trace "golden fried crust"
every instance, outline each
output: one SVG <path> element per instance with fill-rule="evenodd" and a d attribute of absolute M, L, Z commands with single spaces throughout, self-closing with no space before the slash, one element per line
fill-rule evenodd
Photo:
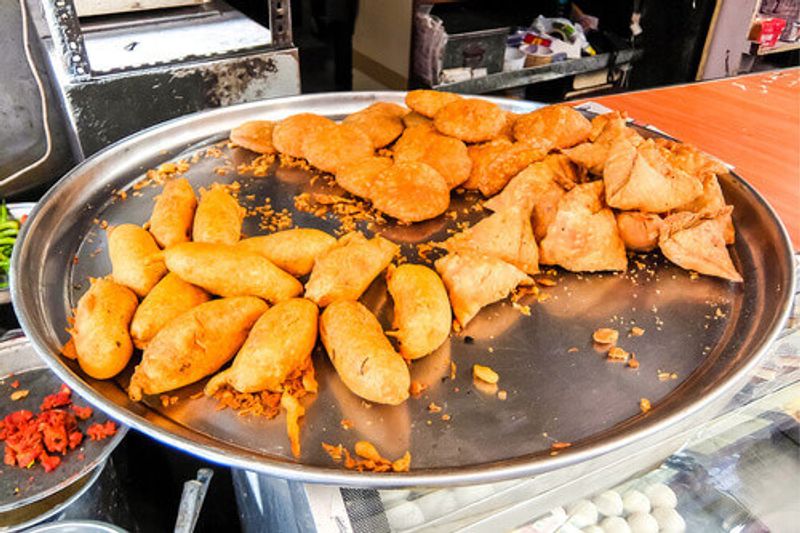
<path fill-rule="evenodd" d="M 131 289 L 138 295 L 143 298 L 167 272 L 164 262 L 156 259 L 159 249 L 151 234 L 139 226 L 132 224 L 124 224 L 108 229 L 108 240 L 109 252 L 112 268 L 112 277 L 114 281 Z"/>
<path fill-rule="evenodd" d="M 141 362 L 136 368 L 130 382 L 129 397 L 134 401 L 140 401 L 144 394 L 157 394 L 176 389 L 195 382 L 215 372 L 235 355 L 244 342 L 250 329 L 256 321 L 268 308 L 266 303 L 256 297 L 235 297 L 214 300 L 198 305 L 170 322 L 152 339 L 144 351 Z"/>
<path fill-rule="evenodd" d="M 427 164 L 439 172 L 445 179 L 450 190 L 461 184 L 469 177 L 472 166 L 467 147 L 463 142 L 457 139 L 439 134 L 432 128 L 428 126 L 418 126 L 407 129 L 395 146 L 395 160 L 399 162 L 412 162 L 417 161 Z"/>
<path fill-rule="evenodd" d="M 493 196 L 503 189 L 512 178 L 531 164 L 545 157 L 546 151 L 526 143 L 512 142 L 502 136 L 490 142 L 469 147 L 469 154 L 472 161 L 472 167 L 469 179 L 463 184 L 466 189 L 478 189 L 485 197 Z"/>
<path fill-rule="evenodd" d="M 318 310 L 316 305 L 307 299 L 295 298 L 277 304 L 268 310 L 257 320 L 229 369 L 218 374 L 209 381 L 204 390 L 206 395 L 212 395 L 225 384 L 242 393 L 252 393 L 267 390 L 280 393 L 283 382 L 293 374 L 298 374 L 313 364 L 311 360 L 311 353 L 317 340 Z"/>
<path fill-rule="evenodd" d="M 488 141 L 498 136 L 507 125 L 507 116 L 505 111 L 495 104 L 484 100 L 476 99 L 463 99 L 443 106 L 436 114 L 434 118 L 435 127 L 443 134 L 471 143 Z"/>
<path fill-rule="evenodd" d="M 236 200 L 228 192 L 224 186 L 214 183 L 209 190 L 201 189 L 201 198 L 195 214 L 193 228 L 193 241 L 198 242 L 225 244 L 235 244 L 240 238 L 244 212 Z"/>
<path fill-rule="evenodd" d="M 472 162 L 471 172 L 467 181 L 463 184 L 464 188 L 471 190 L 477 190 L 481 184 L 486 180 L 487 168 L 489 164 L 501 153 L 509 149 L 513 143 L 507 139 L 503 138 L 499 138 L 486 143 L 470 145 L 468 148 L 468 154 Z"/>
<path fill-rule="evenodd" d="M 405 99 L 406 105 L 413 111 L 424 117 L 431 118 L 443 107 L 448 104 L 462 99 L 462 97 L 456 94 L 431 90 L 416 90 L 408 92 Z"/>
<path fill-rule="evenodd" d="M 193 222 L 197 205 L 197 201 L 194 191 L 186 178 L 180 178 L 169 181 L 165 184 L 161 193 L 156 198 L 149 224 L 149 230 L 159 245 L 164 248 L 190 240 Z"/>
<path fill-rule="evenodd" d="M 420 125 L 432 125 L 432 120 L 416 112 L 412 111 L 404 116 L 402 119 L 405 126 L 409 128 Z"/>
<path fill-rule="evenodd" d="M 443 282 L 436 272 L 422 265 L 412 264 L 404 264 L 389 270 L 387 276 L 387 286 L 394 303 L 394 336 L 397 338 L 401 354 L 407 359 L 418 359 L 434 351 L 447 340 L 452 325 L 452 315 L 449 300 Z"/>
<path fill-rule="evenodd" d="M 381 211 L 403 222 L 416 222 L 433 218 L 445 212 L 449 206 L 450 198 L 450 190 L 445 180 L 438 172 L 428 165 L 416 162 L 398 162 L 378 176 L 370 194 L 370 199 L 375 207 Z"/>
<path fill-rule="evenodd" d="M 273 121 L 263 120 L 257 120 L 244 123 L 230 131 L 230 140 L 235 144 L 252 151 L 263 154 L 273 154 L 277 151 L 272 141 L 272 135 L 275 124 Z"/>
<path fill-rule="evenodd" d="M 318 257 L 306 285 L 305 297 L 311 300 L 322 308 L 337 300 L 356 300 L 382 271 L 388 267 L 399 248 L 397 245 L 379 236 L 367 240 L 362 233 L 352 232 L 340 238 L 337 244 Z"/>
<path fill-rule="evenodd" d="M 276 266 L 266 258 L 254 252 L 232 245 L 191 242 L 177 245 L 164 251 L 165 262 L 170 271 L 175 273 L 184 280 L 217 295 L 225 297 L 240 296 L 255 296 L 271 302 L 276 302 L 297 296 L 302 292 L 302 286 L 298 280 Z"/>
<path fill-rule="evenodd" d="M 659 215 L 651 213 L 646 213 L 638 211 L 625 211 L 616 213 L 616 220 L 620 236 L 624 243 L 626 248 L 630 250 L 646 252 L 653 250 L 657 247 L 661 229 L 663 225 L 663 221 Z"/>
<path fill-rule="evenodd" d="M 395 351 L 383 332 L 380 324 L 375 316 L 359 302 L 340 300 L 330 305 L 322 314 L 320 320 L 320 336 L 331 361 L 342 381 L 353 393 L 366 400 L 382 404 L 399 405 L 409 397 L 410 377 L 408 367 L 402 357 Z"/>
<path fill-rule="evenodd" d="M 583 115 L 568 105 L 554 105 L 545 107 L 518 117 L 514 125 L 514 136 L 519 141 L 539 144 L 543 142 L 549 144 L 554 148 L 567 148 L 587 140 L 592 130 L 592 125 Z"/>
<path fill-rule="evenodd" d="M 343 165 L 336 174 L 335 178 L 337 184 L 351 194 L 364 198 L 369 198 L 371 187 L 378 175 L 383 171 L 391 167 L 393 163 L 391 158 L 385 157 L 370 156 L 365 158 Z"/>
<path fill-rule="evenodd" d="M 369 136 L 356 126 L 349 124 L 335 124 L 326 127 L 314 130 L 307 135 L 303 144 L 303 151 L 308 162 L 320 170 L 334 174 L 342 167 L 350 163 L 373 155 L 373 146 Z"/>
<path fill-rule="evenodd" d="M 334 122 L 327 118 L 319 115 L 308 113 L 301 113 L 286 118 L 276 123 L 273 129 L 272 136 L 272 141 L 274 146 L 280 153 L 299 158 L 306 158 L 303 149 L 303 143 L 306 137 L 311 133 L 319 129 L 335 124 Z"/>
<path fill-rule="evenodd" d="M 194 307 L 209 300 L 211 296 L 205 291 L 184 281 L 174 273 L 168 273 L 148 294 L 143 300 L 137 309 L 130 324 L 130 333 L 135 346 L 142 350 L 164 325 L 174 318 Z"/>
<path fill-rule="evenodd" d="M 353 125 L 361 129 L 372 140 L 373 148 L 377 149 L 387 146 L 400 136 L 405 128 L 402 118 L 406 112 L 403 107 L 394 104 L 379 102 L 346 117 L 342 123 Z"/>
<path fill-rule="evenodd" d="M 82 370 L 95 379 L 109 379 L 124 369 L 132 355 L 133 347 L 128 328 L 137 306 L 138 301 L 136 295 L 126 287 L 107 279 L 92 279 L 90 288 L 80 299 L 77 306 L 74 326 L 71 331 L 78 360 Z"/>
<path fill-rule="evenodd" d="M 304 276 L 312 270 L 315 259 L 336 244 L 335 237 L 317 229 L 307 228 L 296 228 L 265 235 L 257 236 L 239 241 L 236 246 L 260 254 L 281 269 L 297 277 Z"/>

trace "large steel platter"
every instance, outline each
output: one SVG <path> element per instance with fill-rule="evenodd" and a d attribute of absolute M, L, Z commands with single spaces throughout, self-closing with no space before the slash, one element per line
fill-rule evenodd
<path fill-rule="evenodd" d="M 539 304 L 527 297 L 533 313 L 526 317 L 506 302 L 487 307 L 469 327 L 433 354 L 413 365 L 412 378 L 430 385 L 423 395 L 397 407 L 369 406 L 344 389 L 320 347 L 314 355 L 321 388 L 302 425 L 303 456 L 298 462 L 290 456 L 282 416 L 270 421 L 216 409 L 214 400 L 189 398 L 202 388 L 202 383 L 177 391 L 180 401 L 165 409 L 157 397 L 138 405 L 129 401 L 125 391 L 131 368 L 115 381 L 95 381 L 59 355 L 70 311 L 87 286 L 87 278 L 109 273 L 105 236 L 96 221 L 145 223 L 158 187 L 145 187 L 134 196 L 132 186 L 162 162 L 187 159 L 226 138 L 229 129 L 251 118 L 276 119 L 298 112 L 314 112 L 338 119 L 377 100 L 402 102 L 403 92 L 312 95 L 259 102 L 196 114 L 161 124 L 115 144 L 76 167 L 48 192 L 32 213 L 13 256 L 12 297 L 22 326 L 47 364 L 83 397 L 130 426 L 166 443 L 217 462 L 292 479 L 358 486 L 438 486 L 485 482 L 552 471 L 669 436 L 707 415 L 710 408 L 735 391 L 778 333 L 788 313 L 793 287 L 791 244 L 780 221 L 761 196 L 735 174 L 722 178 L 723 193 L 734 208 L 737 241 L 732 253 L 746 283 L 737 285 L 706 277 L 695 278 L 655 254 L 635 259 L 626 275 L 577 275 L 559 271 L 557 286 L 543 289 L 551 298 Z M 201 157 L 186 174 L 196 188 L 217 181 L 241 183 L 240 200 L 253 208 L 270 198 L 274 210 L 289 209 L 295 225 L 335 230 L 340 222 L 332 218 L 321 219 L 295 209 L 292 197 L 313 187 L 303 169 L 281 169 L 265 177 L 214 173 L 216 167 L 247 162 L 255 155 L 244 150 L 223 148 L 223 158 Z M 387 457 L 398 457 L 408 448 L 413 455 L 412 471 L 404 475 L 348 472 L 332 462 L 319 445 L 321 441 L 350 445 L 361 439 L 371 440 Z M 376 229 L 399 244 L 414 262 L 413 243 L 444 239 L 457 222 L 443 218 L 411 226 L 385 225 Z M 591 332 L 606 325 L 622 331 L 622 346 L 635 353 L 641 365 L 636 371 L 607 361 L 591 347 Z M 474 363 L 488 364 L 501 374 L 500 388 L 508 392 L 506 401 L 473 386 L 470 369 Z M 388 326 L 391 304 L 379 279 L 363 298 Z M 533 109 L 537 104 L 496 99 L 497 103 L 518 113 Z M 453 204 L 461 211 L 475 199 L 454 195 Z M 259 233 L 257 216 L 245 222 L 246 234 Z M 624 335 L 634 324 L 647 330 L 641 338 Z M 640 398 L 649 398 L 654 408 L 645 415 L 639 410 Z M 571 442 L 573 446 L 552 454 L 553 441 Z M 676 373 L 677 379 L 659 380 L 658 372 Z M 457 364 L 457 379 L 449 379 L 451 361 Z M 440 413 L 428 412 L 431 401 L 444 408 Z M 472 211 L 458 220 L 479 218 L 483 214 Z M 346 431 L 341 420 L 350 419 L 355 427 Z M 129 191 L 124 201 L 115 191 Z"/>

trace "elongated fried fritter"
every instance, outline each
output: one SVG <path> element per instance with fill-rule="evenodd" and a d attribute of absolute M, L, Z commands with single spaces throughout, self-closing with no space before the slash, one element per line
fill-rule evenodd
<path fill-rule="evenodd" d="M 239 241 L 236 246 L 240 248 L 254 252 L 265 257 L 281 269 L 297 277 L 304 276 L 311 272 L 316 258 L 336 244 L 336 238 L 322 231 L 310 228 L 294 228 L 267 235 L 257 236 Z"/>
<path fill-rule="evenodd" d="M 406 105 L 418 114 L 428 118 L 433 118 L 438 111 L 443 107 L 448 104 L 462 99 L 462 97 L 456 94 L 431 90 L 414 90 L 407 93 L 405 100 Z"/>
<path fill-rule="evenodd" d="M 364 198 L 368 198 L 373 184 L 378 175 L 393 165 L 392 159 L 387 157 L 370 156 L 365 158 L 343 165 L 336 174 L 335 178 L 337 184 L 351 194 Z"/>
<path fill-rule="evenodd" d="M 403 222 L 416 222 L 433 218 L 445 212 L 449 206 L 450 198 L 450 190 L 444 178 L 438 172 L 428 165 L 417 162 L 396 162 L 395 164 L 379 174 L 374 183 L 369 197 L 375 207 L 384 213 Z"/>
<path fill-rule="evenodd" d="M 400 105 L 384 102 L 378 102 L 346 117 L 342 123 L 353 125 L 361 129 L 372 140 L 373 148 L 377 149 L 387 146 L 400 136 L 405 127 L 402 118 L 409 111 Z"/>
<path fill-rule="evenodd" d="M 137 309 L 130 324 L 130 331 L 133 342 L 136 348 L 143 349 L 159 330 L 165 326 L 169 321 L 192 308 L 209 300 L 210 296 L 206 291 L 184 281 L 174 273 L 168 273 L 146 296 Z"/>
<path fill-rule="evenodd" d="M 695 213 L 683 212 L 672 214 L 665 219 L 659 240 L 659 246 L 665 257 L 682 268 L 696 271 L 702 274 L 714 276 L 736 282 L 743 282 L 742 276 L 737 272 L 725 243 L 726 215 L 730 215 L 731 208 L 727 207 L 716 213 Z"/>
<path fill-rule="evenodd" d="M 515 266 L 493 257 L 472 253 L 451 253 L 435 261 L 435 267 L 445 284 L 456 319 L 463 329 L 483 307 L 507 297 L 518 285 L 531 285 L 534 281 Z"/>
<path fill-rule="evenodd" d="M 243 210 L 235 200 L 222 185 L 214 183 L 209 190 L 201 189 L 201 198 L 194 218 L 193 233 L 193 242 L 199 242 L 225 244 L 233 244 L 240 240 L 243 217 Z"/>
<path fill-rule="evenodd" d="M 198 305 L 169 322 L 150 342 L 144 351 L 141 363 L 136 367 L 129 386 L 129 397 L 134 401 L 140 401 L 144 394 L 151 395 L 173 390 L 193 383 L 215 372 L 233 357 L 244 342 L 252 326 L 268 307 L 261 299 L 253 297 L 236 297 L 214 300 Z"/>
<path fill-rule="evenodd" d="M 541 145 L 548 145 L 552 148 L 562 149 L 573 146 L 587 140 L 592 129 L 591 123 L 580 113 L 568 105 L 550 105 L 518 117 L 514 125 L 514 136 L 519 141 Z"/>
<path fill-rule="evenodd" d="M 308 162 L 320 170 L 334 174 L 345 165 L 373 155 L 373 149 L 372 142 L 365 132 L 353 124 L 335 124 L 317 129 L 307 134 L 303 144 L 303 151 Z"/>
<path fill-rule="evenodd" d="M 177 178 L 166 183 L 160 195 L 156 197 L 155 202 L 149 223 L 149 230 L 160 247 L 164 248 L 190 240 L 197 202 L 195 194 L 187 179 L 183 178 Z"/>
<path fill-rule="evenodd" d="M 499 258 L 515 266 L 527 274 L 534 274 L 539 272 L 538 261 L 538 248 L 534 237 L 530 214 L 530 209 L 523 205 L 509 208 L 491 215 L 483 219 L 475 225 L 451 237 L 441 245 L 450 252 L 474 252 Z"/>
<path fill-rule="evenodd" d="M 213 395 L 221 386 L 228 385 L 241 393 L 251 393 L 266 390 L 277 392 L 282 391 L 282 385 L 287 378 L 298 374 L 312 364 L 311 354 L 317 339 L 318 307 L 308 299 L 296 298 L 283 301 L 268 310 L 256 321 L 243 345 L 236 356 L 231 367 L 214 376 L 206 385 L 205 390 L 206 395 Z"/>
<path fill-rule="evenodd" d="M 627 266 L 627 258 L 623 241 L 620 237 L 614 214 L 603 202 L 603 181 L 595 181 L 576 186 L 558 200 L 556 214 L 546 230 L 546 234 L 540 242 L 540 264 L 556 264 L 574 272 L 612 271 L 625 270 Z"/>
<path fill-rule="evenodd" d="M 320 320 L 320 336 L 328 354 L 340 378 L 353 393 L 369 401 L 383 404 L 398 405 L 409 397 L 410 376 L 408 368 L 404 360 L 393 348 L 383 331 L 377 319 L 366 307 L 355 301 L 342 300 L 329 305 L 322 314 Z"/>
<path fill-rule="evenodd" d="M 319 129 L 335 124 L 334 122 L 327 118 L 322 116 L 310 113 L 302 113 L 290 116 L 276 123 L 272 132 L 272 142 L 274 146 L 281 154 L 285 154 L 297 158 L 306 158 L 305 154 L 303 150 L 303 144 L 307 136 Z"/>
<path fill-rule="evenodd" d="M 275 154 L 277 151 L 272 141 L 272 135 L 275 124 L 273 121 L 265 120 L 256 120 L 246 122 L 231 130 L 230 136 L 230 140 L 234 143 L 249 150 L 262 154 Z"/>
<path fill-rule="evenodd" d="M 318 257 L 307 283 L 305 297 L 316 303 L 319 307 L 324 307 L 337 300 L 357 300 L 377 276 L 388 266 L 399 249 L 397 245 L 379 236 L 368 240 L 362 233 L 352 232 L 340 238 L 337 244 Z"/>
<path fill-rule="evenodd" d="M 471 143 L 488 141 L 497 137 L 505 128 L 507 121 L 506 112 L 494 103 L 475 98 L 457 100 L 444 106 L 435 113 L 434 120 L 434 125 L 443 134 Z"/>
<path fill-rule="evenodd" d="M 413 264 L 403 264 L 396 268 L 390 268 L 387 275 L 387 286 L 394 302 L 393 336 L 398 340 L 400 352 L 406 359 L 416 359 L 426 356 L 441 346 L 448 338 L 452 323 L 452 316 L 450 304 L 444 284 L 436 272 L 425 266 Z"/>
<path fill-rule="evenodd" d="M 167 268 L 184 280 L 217 295 L 225 297 L 242 296 L 256 296 L 270 302 L 276 302 L 297 296 L 302 293 L 302 286 L 299 281 L 261 255 L 234 245 L 228 245 L 192 242 L 179 244 L 164 251 L 164 256 Z"/>
<path fill-rule="evenodd" d="M 478 189 L 485 197 L 490 197 L 496 194 L 504 188 L 512 178 L 534 162 L 546 157 L 547 151 L 522 142 L 512 142 L 502 136 L 490 142 L 479 145 L 474 145 L 469 148 L 469 155 L 472 161 L 472 168 L 469 178 L 463 186 L 468 189 Z"/>
<path fill-rule="evenodd" d="M 133 346 L 128 328 L 138 304 L 137 296 L 130 289 L 107 278 L 91 280 L 91 287 L 80 299 L 77 306 L 74 325 L 70 331 L 78 361 L 82 370 L 95 379 L 108 379 L 116 375 L 125 368 L 133 352 Z"/>
<path fill-rule="evenodd" d="M 166 273 L 166 269 L 163 262 L 155 259 L 159 251 L 158 246 L 150 233 L 139 226 L 132 224 L 122 224 L 108 229 L 108 238 L 109 254 L 112 266 L 112 277 L 114 281 L 128 287 L 141 297 L 145 296 Z"/>

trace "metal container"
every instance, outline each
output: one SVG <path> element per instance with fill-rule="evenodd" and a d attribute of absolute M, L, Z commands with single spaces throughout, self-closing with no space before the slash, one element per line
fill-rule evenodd
<path fill-rule="evenodd" d="M 0 469 L 0 531 L 15 531 L 64 517 L 109 519 L 121 516 L 114 511 L 120 506 L 115 500 L 117 493 L 116 475 L 109 459 L 110 454 L 123 439 L 127 429 L 123 425 L 114 436 L 101 442 L 87 441 L 64 457 L 60 466 L 54 472 L 46 473 L 38 465 L 28 470 L 6 466 Z M 16 409 L 36 410 L 44 395 L 57 392 L 62 382 L 50 371 L 24 337 L 0 344 L 0 404 L 3 416 Z M 19 389 L 29 389 L 28 397 L 14 402 L 9 398 L 10 383 L 15 380 L 20 382 Z"/>
<path fill-rule="evenodd" d="M 71 309 L 87 286 L 86 277 L 106 275 L 110 271 L 103 233 L 94 221 L 145 223 L 158 188 L 146 187 L 124 199 L 112 193 L 130 188 L 147 170 L 167 161 L 200 155 L 186 175 L 194 186 L 237 180 L 241 185 L 240 199 L 252 208 L 270 198 L 274 210 L 291 210 L 295 224 L 334 231 L 339 221 L 294 210 L 293 195 L 327 185 L 311 182 L 303 169 L 281 168 L 267 177 L 214 173 L 219 165 L 232 169 L 251 160 L 255 154 L 221 145 L 231 127 L 256 118 L 277 119 L 302 111 L 340 118 L 377 100 L 403 102 L 403 92 L 311 95 L 243 105 L 188 116 L 154 127 L 112 146 L 80 165 L 50 190 L 33 211 L 13 259 L 12 296 L 21 324 L 46 362 L 81 395 L 124 422 L 168 444 L 227 465 L 296 480 L 371 487 L 438 486 L 480 483 L 552 472 L 548 480 L 579 476 L 658 444 L 709 417 L 739 388 L 785 322 L 794 288 L 792 247 L 780 220 L 757 192 L 735 175 L 722 176 L 722 188 L 733 209 L 738 239 L 731 253 L 746 283 L 736 286 L 707 276 L 694 279 L 656 254 L 636 259 L 643 266 L 624 275 L 579 275 L 562 272 L 548 302 L 533 305 L 530 317 L 504 302 L 486 308 L 464 332 L 412 367 L 412 378 L 430 385 L 424 394 L 397 407 L 367 406 L 344 388 L 321 349 L 314 356 L 321 390 L 303 420 L 303 456 L 298 462 L 290 455 L 282 418 L 268 421 L 216 410 L 213 399 L 188 399 L 202 388 L 202 382 L 175 392 L 180 401 L 165 408 L 156 397 L 141 403 L 130 402 L 125 391 L 131 368 L 113 381 L 94 381 L 57 353 L 67 338 L 64 328 Z M 320 441 L 350 444 L 359 439 L 370 440 L 389 457 L 411 449 L 412 472 L 402 474 L 376 474 L 347 471 L 332 463 L 319 445 Z M 624 347 L 636 352 L 641 366 L 635 371 L 609 363 L 591 349 L 591 334 L 597 327 L 614 324 L 624 332 L 634 322 L 648 331 L 644 337 L 624 338 Z M 415 243 L 445 238 L 457 222 L 444 217 L 409 226 L 388 225 L 377 228 L 387 237 L 400 243 L 411 261 L 421 261 L 412 250 Z M 474 388 L 470 368 L 475 363 L 490 364 L 501 376 L 500 386 L 509 393 L 506 402 Z M 390 304 L 379 279 L 365 294 L 364 300 L 387 325 Z M 476 198 L 455 195 L 452 206 L 472 221 L 484 215 L 468 209 Z M 538 107 L 534 103 L 492 99 L 510 111 L 524 112 Z M 428 411 L 430 401 L 444 407 L 451 420 L 446 421 Z M 222 158 L 204 157 L 203 150 L 210 145 L 221 146 Z M 247 218 L 244 233 L 258 234 L 258 219 Z M 649 398 L 654 408 L 645 415 L 639 411 L 639 399 Z M 573 443 L 570 447 L 552 454 L 551 445 L 555 440 Z M 677 379 L 660 381 L 656 371 L 676 372 Z M 455 381 L 448 379 L 451 360 L 459 369 Z M 349 432 L 339 424 L 345 417 L 356 423 Z"/>
<path fill-rule="evenodd" d="M 503 71 L 503 64 L 506 45 L 506 37 L 509 30 L 508 26 L 492 29 L 452 34 L 448 34 L 447 42 L 445 46 L 442 67 L 446 69 L 463 67 L 476 68 L 486 68 L 489 74 Z"/>

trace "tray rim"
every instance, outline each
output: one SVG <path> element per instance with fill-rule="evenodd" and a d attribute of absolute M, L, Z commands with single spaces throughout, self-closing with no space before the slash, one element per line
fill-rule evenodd
<path fill-rule="evenodd" d="M 796 289 L 794 276 L 790 275 L 782 291 L 782 298 L 773 329 L 764 335 L 753 354 L 735 370 L 722 377 L 705 395 L 667 415 L 584 448 L 570 449 L 555 456 L 533 457 L 526 456 L 465 467 L 417 470 L 406 473 L 365 473 L 347 470 L 337 465 L 327 467 L 308 465 L 278 458 L 270 459 L 232 444 L 227 449 L 216 443 L 204 443 L 175 433 L 151 421 L 148 415 L 163 416 L 149 408 L 146 415 L 139 414 L 108 400 L 49 350 L 45 342 L 37 335 L 30 336 L 31 344 L 46 364 L 84 399 L 125 424 L 165 444 L 221 465 L 254 471 L 294 481 L 374 488 L 437 487 L 465 485 L 494 482 L 539 474 L 586 462 L 652 436 L 701 411 L 728 393 L 753 370 L 779 335 L 791 311 L 792 297 Z M 365 92 L 325 93 L 286 97 L 247 103 L 189 114 L 150 127 L 110 145 L 79 164 L 62 177 L 39 201 L 29 216 L 33 220 L 43 207 L 70 181 L 77 178 L 85 167 L 102 161 L 127 150 L 151 136 L 198 121 L 253 110 L 254 114 L 279 111 L 298 112 L 296 107 L 319 103 L 332 105 L 336 102 L 365 103 L 381 100 L 402 103 L 406 91 L 363 91 Z M 22 303 L 23 281 L 19 262 L 32 224 L 25 224 L 19 238 L 23 245 L 14 248 L 12 259 L 11 293 L 15 311 L 25 332 L 36 331 Z M 731 172 L 734 181 L 745 188 L 748 194 L 764 207 L 778 231 L 783 249 L 788 272 L 793 272 L 794 258 L 792 245 L 786 227 L 766 199 L 738 174 Z M 509 108 L 531 111 L 545 104 L 503 98 L 475 96 Z M 235 447 L 238 455 L 232 455 L 230 447 Z"/>

